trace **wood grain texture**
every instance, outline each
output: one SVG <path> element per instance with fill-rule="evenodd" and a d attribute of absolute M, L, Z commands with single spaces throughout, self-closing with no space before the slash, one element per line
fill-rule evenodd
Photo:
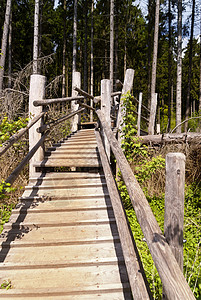
<path fill-rule="evenodd" d="M 160 276 L 162 282 L 165 288 L 169 300 L 170 299 L 195 299 L 191 290 L 187 283 L 171 250 L 164 236 L 163 235 L 159 226 L 148 203 L 146 198 L 135 177 L 123 153 L 119 143 L 114 136 L 112 131 L 105 120 L 104 116 L 100 110 L 97 110 L 96 112 L 107 137 L 116 159 L 126 186 L 138 220 L 146 240 L 155 264 Z"/>

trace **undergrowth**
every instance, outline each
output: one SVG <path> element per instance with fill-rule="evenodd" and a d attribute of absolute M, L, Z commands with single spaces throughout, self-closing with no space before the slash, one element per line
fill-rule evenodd
<path fill-rule="evenodd" d="M 124 126 L 122 132 L 122 147 L 133 171 L 141 187 L 145 194 L 151 208 L 162 231 L 164 230 L 164 215 L 165 181 L 165 157 L 168 152 L 184 152 L 186 156 L 186 175 L 185 201 L 184 224 L 184 243 L 183 247 L 184 253 L 184 267 L 183 269 L 184 275 L 196 299 L 201 299 L 201 278 L 200 273 L 201 261 L 200 263 L 201 252 L 200 248 L 201 242 L 201 202 L 201 194 L 200 171 L 201 158 L 199 154 L 201 147 L 197 149 L 195 148 L 189 149 L 188 145 L 184 147 L 179 146 L 160 148 L 157 150 L 150 149 L 146 146 L 142 145 L 135 136 L 137 132 L 135 126 L 136 122 L 134 113 L 130 113 L 135 110 L 134 102 L 132 96 L 128 94 L 124 98 L 124 102 L 123 106 L 124 112 Z M 145 271 L 154 299 L 162 299 L 162 284 L 154 263 L 134 211 L 124 182 L 121 179 L 118 184 L 126 212 L 140 255 Z M 199 164 L 193 165 L 195 160 Z M 194 166 L 193 170 L 191 170 L 192 165 Z"/>

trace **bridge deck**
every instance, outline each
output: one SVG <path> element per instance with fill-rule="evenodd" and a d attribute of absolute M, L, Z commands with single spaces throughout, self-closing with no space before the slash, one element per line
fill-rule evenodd
<path fill-rule="evenodd" d="M 81 130 L 71 138 L 51 148 L 46 154 L 44 161 L 36 164 L 37 168 L 43 167 L 42 172 L 31 178 L 29 184 L 26 188 L 19 205 L 13 212 L 9 222 L 5 225 L 1 238 L 2 245 L 0 253 L 1 268 L 0 275 L 0 282 L 11 280 L 12 289 L 0 290 L 0 298 L 5 299 L 17 298 L 22 299 L 34 298 L 39 299 L 105 299 L 131 299 L 130 287 L 114 215 L 104 176 L 102 172 L 93 130 Z M 51 167 L 87 167 L 87 171 L 73 172 L 50 172 L 44 173 L 44 168 Z M 92 168 L 91 173 L 89 167 Z"/>

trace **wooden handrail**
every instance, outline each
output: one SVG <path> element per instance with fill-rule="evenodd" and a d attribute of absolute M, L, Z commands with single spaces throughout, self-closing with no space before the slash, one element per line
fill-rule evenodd
<path fill-rule="evenodd" d="M 141 114 L 141 119 L 142 119 L 147 122 L 149 122 L 149 120 L 143 116 Z M 138 112 L 134 111 L 135 114 L 138 115 Z"/>
<path fill-rule="evenodd" d="M 40 100 L 36 100 L 33 102 L 34 106 L 45 106 L 51 104 L 61 103 L 68 102 L 76 100 L 82 100 L 85 98 L 82 96 L 78 96 L 74 97 L 70 97 L 62 98 L 48 99 Z"/>
<path fill-rule="evenodd" d="M 43 143 L 49 132 L 50 131 L 47 131 L 38 142 L 29 152 L 21 162 L 10 175 L 5 181 L 6 183 L 10 183 L 12 185 L 17 178 L 20 173 L 25 166 L 33 156 L 38 149 Z"/>
<path fill-rule="evenodd" d="M 186 299 L 195 299 L 195 298 L 181 271 L 177 262 L 155 218 L 146 198 L 129 165 L 124 155 L 120 145 L 116 139 L 110 127 L 107 123 L 101 110 L 97 110 L 96 113 L 100 121 L 102 127 L 106 135 L 116 160 L 126 186 L 139 223 L 140 225 L 147 243 L 162 282 L 168 299 L 179 299 L 177 300 Z"/>
<path fill-rule="evenodd" d="M 83 112 L 85 108 L 82 108 L 68 115 L 56 120 L 56 121 L 51 122 L 48 124 L 42 125 L 41 127 L 37 128 L 37 132 L 41 133 L 47 130 L 48 128 L 48 130 L 54 126 L 59 124 L 68 119 L 69 119 L 75 115 L 82 112 L 82 110 Z"/>
<path fill-rule="evenodd" d="M 99 103 L 97 102 L 101 101 L 101 96 L 94 96 L 79 88 L 75 86 L 76 87 L 72 88 L 81 94 L 85 97 L 93 100 L 94 102 L 95 103 Z M 115 92 L 111 93 L 111 97 L 115 97 L 116 96 L 121 95 L 122 92 L 120 91 Z"/>
<path fill-rule="evenodd" d="M 32 119 L 25 128 L 22 128 L 16 133 L 12 136 L 5 142 L 3 144 L 0 148 L 0 156 L 4 154 L 13 144 L 17 141 L 33 126 L 47 111 L 43 111 L 45 112 L 42 112 L 37 116 Z"/>
<path fill-rule="evenodd" d="M 116 183 L 113 176 L 109 162 L 105 151 L 100 133 L 98 129 L 95 130 L 96 139 L 101 160 L 109 193 L 116 221 L 119 234 L 124 257 L 129 279 L 130 283 L 131 289 L 134 299 L 152 299 L 151 295 L 146 278 L 143 267 L 139 262 L 139 254 L 136 246 L 130 231 L 128 225 L 127 219 L 124 211 L 119 193 L 117 189 Z"/>
<path fill-rule="evenodd" d="M 150 111 L 147 107 L 142 104 L 141 103 L 142 108 L 143 108 L 148 112 L 150 113 Z M 138 99 L 134 97 L 134 101 L 138 104 L 139 104 L 139 100 Z"/>

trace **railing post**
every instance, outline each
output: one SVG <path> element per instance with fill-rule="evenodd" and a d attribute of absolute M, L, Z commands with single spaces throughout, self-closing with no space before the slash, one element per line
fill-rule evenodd
<path fill-rule="evenodd" d="M 45 91 L 46 77 L 41 75 L 36 74 L 32 74 L 30 79 L 30 83 L 29 102 L 29 113 L 30 117 L 34 117 L 38 115 L 38 114 L 42 112 L 42 106 L 35 107 L 33 104 L 34 99 L 35 100 L 41 100 L 45 98 Z M 29 151 L 33 148 L 40 139 L 41 138 L 41 134 L 36 131 L 37 128 L 41 126 L 41 120 L 40 118 L 29 130 Z M 44 156 L 43 145 L 39 147 L 39 148 L 30 160 L 29 163 L 29 178 L 31 178 L 35 173 L 34 163 L 37 161 L 41 161 L 42 160 Z"/>
<path fill-rule="evenodd" d="M 156 115 L 157 101 L 157 95 L 158 95 L 156 92 L 154 96 L 156 97 L 152 97 L 152 103 L 150 111 L 150 116 L 148 130 L 148 134 L 150 135 L 154 135 L 154 131 L 155 119 Z"/>
<path fill-rule="evenodd" d="M 121 98 L 120 101 L 119 109 L 117 118 L 117 122 L 116 126 L 120 131 L 120 135 L 118 135 L 120 138 L 122 130 L 123 126 L 123 114 L 124 116 L 123 109 L 123 98 L 125 95 L 126 94 L 131 91 L 133 85 L 134 75 L 134 70 L 132 69 L 127 69 L 126 72 L 123 85 Z"/>
<path fill-rule="evenodd" d="M 184 200 L 185 178 L 185 155 L 182 153 L 168 153 L 166 156 L 166 175 L 165 198 L 165 206 L 164 229 L 164 234 L 169 245 L 178 263 L 181 270 L 183 271 L 183 235 L 184 213 Z M 163 299 L 167 299 L 164 289 Z"/>
<path fill-rule="evenodd" d="M 74 87 L 76 87 L 80 88 L 81 86 L 81 76 L 80 72 L 73 72 L 72 93 L 72 97 L 74 97 L 78 96 L 78 92 L 74 90 Z M 72 118 L 71 129 L 72 132 L 76 132 L 78 129 L 78 124 L 80 120 L 80 115 L 77 114 Z M 78 110 L 79 106 L 80 105 L 75 102 L 77 101 L 71 101 L 71 112 Z"/>
<path fill-rule="evenodd" d="M 141 125 L 140 127 L 141 121 L 141 114 L 142 100 L 142 93 L 140 93 L 139 96 L 138 112 L 137 127 L 137 135 L 140 136 L 140 129 Z"/>
<path fill-rule="evenodd" d="M 111 84 L 109 79 L 105 79 L 101 80 L 101 109 L 105 117 L 105 118 L 111 128 L 110 110 L 111 112 L 111 100 L 112 102 L 111 95 Z M 104 144 L 106 153 L 109 161 L 110 161 L 110 148 L 109 143 L 106 136 L 104 132 L 103 131 Z"/>

